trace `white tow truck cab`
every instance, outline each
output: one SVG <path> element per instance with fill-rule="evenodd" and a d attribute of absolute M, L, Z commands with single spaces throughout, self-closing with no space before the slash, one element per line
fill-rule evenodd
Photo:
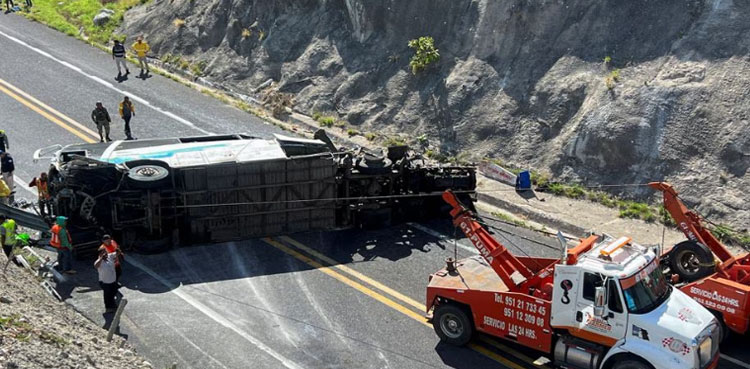
<path fill-rule="evenodd" d="M 630 360 L 635 357 L 648 363 L 654 368 L 713 368 L 717 366 L 720 331 L 718 323 L 712 314 L 685 294 L 669 285 L 659 267 L 656 250 L 643 247 L 624 237 L 616 239 L 605 235 L 592 246 L 591 250 L 578 257 L 569 257 L 565 264 L 556 265 L 554 275 L 555 283 L 553 292 L 551 324 L 557 331 L 567 331 L 567 335 L 558 340 L 555 347 L 555 360 L 560 363 L 585 368 L 595 367 L 587 363 L 619 362 L 620 358 Z"/>
<path fill-rule="evenodd" d="M 426 311 L 439 337 L 445 342 L 457 345 L 467 344 L 475 330 L 542 351 L 558 366 L 581 369 L 702 369 L 718 367 L 720 328 L 718 322 L 710 312 L 679 290 L 669 285 L 659 267 L 658 251 L 633 243 L 631 238 L 591 235 L 569 250 L 560 234 L 564 253 L 561 259 L 514 256 L 482 227 L 452 193 L 448 192 L 442 197 L 454 207 L 451 212 L 456 226 L 462 230 L 479 251 L 480 255 L 458 261 L 448 260 L 445 268 L 431 275 L 427 290 Z"/>

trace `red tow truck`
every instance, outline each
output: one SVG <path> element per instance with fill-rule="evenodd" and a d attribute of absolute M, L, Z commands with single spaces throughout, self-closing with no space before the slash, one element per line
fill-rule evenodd
<path fill-rule="evenodd" d="M 677 244 L 662 256 L 663 264 L 668 266 L 673 277 L 672 281 L 679 289 L 703 305 L 723 322 L 724 337 L 730 330 L 742 334 L 746 333 L 750 327 L 750 254 L 736 256 L 704 226 L 700 216 L 687 208 L 671 185 L 663 182 L 651 182 L 649 186 L 662 192 L 665 209 L 671 214 L 680 230 L 689 238 Z M 719 261 L 715 262 L 714 255 Z"/>
<path fill-rule="evenodd" d="M 478 332 L 498 337 L 541 351 L 558 366 L 583 369 L 631 369 L 716 368 L 718 364 L 720 329 L 716 318 L 702 306 L 679 290 L 670 286 L 660 268 L 657 252 L 632 242 L 630 238 L 592 235 L 570 249 L 562 242 L 561 259 L 515 256 L 475 220 L 472 213 L 449 191 L 442 198 L 452 206 L 451 214 L 454 222 L 479 251 L 479 255 L 460 260 L 446 259 L 446 267 L 430 276 L 426 296 L 426 312 L 441 340 L 449 344 L 464 345 Z"/>

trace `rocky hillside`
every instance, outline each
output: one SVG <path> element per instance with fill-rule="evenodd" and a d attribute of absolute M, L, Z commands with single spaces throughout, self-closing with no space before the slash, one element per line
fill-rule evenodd
<path fill-rule="evenodd" d="M 11 264 L 5 271 L 0 271 L 0 368 L 11 369 L 38 369 L 45 368 L 66 369 L 83 368 L 152 369 L 152 365 L 137 354 L 121 337 L 115 336 L 112 342 L 105 341 L 107 332 L 77 313 L 69 306 L 56 300 L 44 291 L 35 276 Z M 3 267 L 7 260 L 3 254 L 0 258 Z"/>
<path fill-rule="evenodd" d="M 130 35 L 145 34 L 157 55 L 173 54 L 203 65 L 208 78 L 247 92 L 272 77 L 283 90 L 295 94 L 296 109 L 309 114 L 315 111 L 335 113 L 362 131 L 427 135 L 431 144 L 450 154 L 466 151 L 477 157 L 486 155 L 548 171 L 556 177 L 591 184 L 639 183 L 667 178 L 708 217 L 725 220 L 740 229 L 747 228 L 750 217 L 750 201 L 743 189 L 750 188 L 750 131 L 749 114 L 750 78 L 746 72 L 750 64 L 750 2 L 726 0 L 570 0 L 421 0 L 403 1 L 381 0 L 158 0 L 127 12 L 121 32 Z M 433 36 L 442 59 L 413 76 L 408 64 L 413 52 L 406 43 L 419 36 Z M 642 198 L 654 194 L 645 188 L 625 188 L 629 194 Z"/>

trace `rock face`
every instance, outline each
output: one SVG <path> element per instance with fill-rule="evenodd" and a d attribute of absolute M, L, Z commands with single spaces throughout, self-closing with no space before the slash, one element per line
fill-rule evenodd
<path fill-rule="evenodd" d="M 743 189 L 750 188 L 750 104 L 750 79 L 746 72 L 750 66 L 750 2 L 723 0 L 673 0 L 657 1 L 581 0 L 563 1 L 421 0 L 403 1 L 381 0 L 159 0 L 127 12 L 121 32 L 131 35 L 145 34 L 157 54 L 171 53 L 207 63 L 207 78 L 247 92 L 269 78 L 279 81 L 282 91 L 296 94 L 297 109 L 303 112 L 332 111 L 362 130 L 428 136 L 432 144 L 450 153 L 470 149 L 475 156 L 487 155 L 549 171 L 556 176 L 591 184 L 639 183 L 667 179 L 707 217 L 726 220 L 739 228 L 747 228 L 750 217 L 750 201 Z M 433 36 L 442 60 L 417 75 L 412 75 L 407 62 L 413 53 L 406 42 L 420 36 Z M 635 187 L 620 190 L 640 198 L 654 195 L 649 189 Z M 184 27 L 172 25 L 176 18 L 185 20 Z"/>

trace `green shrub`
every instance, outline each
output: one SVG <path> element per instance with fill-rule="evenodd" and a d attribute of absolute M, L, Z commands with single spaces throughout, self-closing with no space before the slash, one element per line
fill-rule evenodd
<path fill-rule="evenodd" d="M 369 132 L 364 135 L 367 140 L 370 141 L 374 141 L 377 137 L 377 135 L 375 133 Z"/>
<path fill-rule="evenodd" d="M 347 129 L 347 135 L 350 137 L 358 135 L 359 133 L 358 131 L 352 128 L 348 128 L 350 129 Z"/>
<path fill-rule="evenodd" d="M 434 38 L 427 36 L 414 39 L 408 42 L 408 46 L 413 49 L 415 53 L 410 62 L 413 75 L 423 70 L 429 65 L 436 62 L 441 58 L 438 50 L 434 47 Z"/>
<path fill-rule="evenodd" d="M 425 152 L 425 156 L 429 158 L 437 161 L 441 163 L 449 162 L 450 158 L 450 157 L 440 152 L 434 150 L 428 149 Z"/>
<path fill-rule="evenodd" d="M 620 71 L 619 69 L 615 69 L 610 72 L 610 73 L 605 79 L 605 83 L 608 89 L 610 90 L 614 89 L 615 85 L 616 82 L 620 81 Z"/>
<path fill-rule="evenodd" d="M 317 121 L 319 122 L 320 126 L 325 127 L 332 127 L 336 121 L 335 117 L 331 116 L 321 116 Z"/>
<path fill-rule="evenodd" d="M 347 123 L 348 122 L 339 120 L 340 121 L 336 121 L 334 124 L 335 127 L 343 129 L 347 124 Z"/>
<path fill-rule="evenodd" d="M 641 219 L 648 222 L 654 222 L 657 218 L 650 206 L 648 204 L 629 201 L 622 201 L 620 205 L 621 205 L 619 216 L 624 218 Z"/>
<path fill-rule="evenodd" d="M 317 121 L 323 116 L 320 112 L 314 111 L 312 114 L 311 118 L 316 121 Z"/>
<path fill-rule="evenodd" d="M 399 146 L 406 145 L 406 141 L 403 138 L 399 137 L 388 137 L 384 143 L 385 147 L 395 146 Z"/>
<path fill-rule="evenodd" d="M 585 189 L 581 186 L 577 184 L 572 184 L 574 185 L 565 185 L 564 188 L 564 192 L 565 196 L 571 198 L 575 199 L 579 199 L 585 197 L 586 193 Z"/>
<path fill-rule="evenodd" d="M 204 75 L 205 69 L 207 65 L 207 61 L 201 61 L 197 63 L 193 63 L 190 67 L 190 70 L 192 74 L 196 76 L 200 76 Z"/>
<path fill-rule="evenodd" d="M 729 243 L 733 238 L 734 231 L 730 227 L 723 225 L 715 225 L 710 229 L 713 235 L 719 240 L 724 243 Z"/>
<path fill-rule="evenodd" d="M 611 63 L 612 59 L 610 56 L 605 56 L 604 60 L 603 58 L 604 63 L 608 65 L 609 64 Z"/>
<path fill-rule="evenodd" d="M 114 32 L 122 22 L 123 13 L 134 6 L 139 4 L 143 0 L 119 0 L 104 2 L 97 0 L 69 0 L 62 2 L 58 0 L 35 0 L 30 12 L 19 13 L 31 19 L 47 25 L 65 34 L 79 38 L 87 36 L 89 41 L 104 44 L 112 40 Z M 103 7 L 115 11 L 109 22 L 101 26 L 97 26 L 93 22 L 94 17 Z M 84 35 L 79 33 L 79 28 L 83 28 Z"/>

